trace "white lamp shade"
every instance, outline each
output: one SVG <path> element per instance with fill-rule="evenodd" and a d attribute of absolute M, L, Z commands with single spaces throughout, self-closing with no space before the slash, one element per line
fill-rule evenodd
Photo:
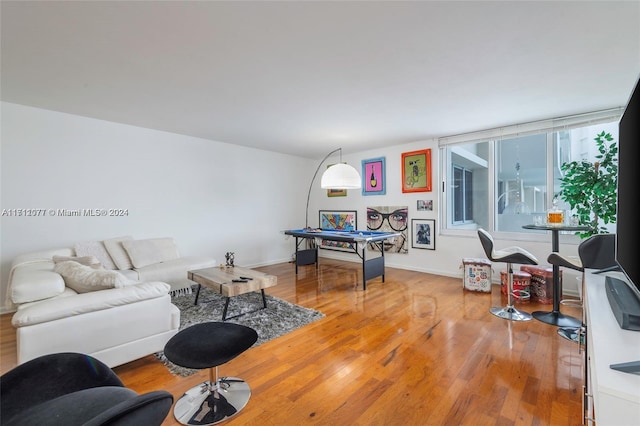
<path fill-rule="evenodd" d="M 353 167 L 347 164 L 337 163 L 328 168 L 323 174 L 321 180 L 321 188 L 326 189 L 357 189 L 361 188 L 361 178 L 357 170 Z"/>

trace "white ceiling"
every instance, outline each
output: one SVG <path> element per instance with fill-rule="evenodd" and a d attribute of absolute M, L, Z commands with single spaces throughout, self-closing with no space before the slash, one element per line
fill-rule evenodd
<path fill-rule="evenodd" d="M 1 99 L 5 101 L 316 159 L 339 146 L 347 153 L 513 124 L 623 106 L 640 74 L 640 1 L 612 2 L 513 1 L 509 2 L 299 1 L 276 2 L 266 1 L 105 1 L 1 1 Z"/>

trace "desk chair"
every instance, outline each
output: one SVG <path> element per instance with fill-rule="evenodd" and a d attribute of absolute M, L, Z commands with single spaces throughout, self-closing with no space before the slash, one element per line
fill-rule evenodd
<path fill-rule="evenodd" d="M 582 272 L 581 285 L 581 290 L 578 299 L 565 299 L 560 302 L 569 305 L 582 306 L 582 296 L 584 292 L 584 269 L 611 270 L 616 269 L 617 265 L 615 259 L 615 234 L 595 234 L 581 242 L 578 248 L 578 258 L 570 256 L 563 255 L 557 252 L 553 252 L 548 256 L 547 261 L 553 265 L 569 268 L 577 271 Z M 563 327 L 558 330 L 558 334 L 567 339 L 578 342 L 578 332 L 579 328 L 569 327 Z"/>
<path fill-rule="evenodd" d="M 481 227 L 478 231 L 478 235 L 487 257 L 493 262 L 506 262 L 508 282 L 508 287 L 507 291 L 508 301 L 506 307 L 491 307 L 489 312 L 501 318 L 516 321 L 527 321 L 532 319 L 531 314 L 516 309 L 513 305 L 514 301 L 513 292 L 513 274 L 512 263 L 537 265 L 538 261 L 532 254 L 521 248 L 516 246 L 509 247 L 499 250 L 494 249 L 494 242 L 492 236 Z"/>

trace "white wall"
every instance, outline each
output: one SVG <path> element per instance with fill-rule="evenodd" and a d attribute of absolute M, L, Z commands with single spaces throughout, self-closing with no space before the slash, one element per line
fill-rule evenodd
<path fill-rule="evenodd" d="M 223 262 L 225 251 L 234 251 L 237 265 L 255 266 L 289 261 L 294 251 L 294 239 L 285 237 L 281 230 L 304 227 L 306 198 L 311 178 L 320 160 L 312 160 L 50 111 L 1 102 L 1 186 L 0 209 L 128 209 L 127 217 L 24 217 L 0 216 L 1 268 L 0 301 L 4 301 L 10 263 L 15 256 L 26 252 L 72 246 L 76 241 L 99 240 L 124 235 L 142 238 L 171 236 L 175 238 L 184 255 L 211 255 Z M 345 155 L 342 159 L 361 171 L 361 160 L 382 157 L 386 159 L 386 195 L 363 196 L 360 190 L 349 190 L 347 197 L 330 197 L 320 187 L 320 173 L 314 182 L 309 207 L 309 225 L 318 226 L 318 210 L 357 210 L 359 229 L 366 229 L 366 207 L 382 205 L 405 205 L 409 207 L 409 219 L 436 219 L 436 229 L 440 227 L 439 168 L 437 141 L 430 140 Z M 463 257 L 485 257 L 477 236 L 453 236 L 436 233 L 435 250 L 413 249 L 409 235 L 409 254 L 386 254 L 387 266 L 457 277 L 462 277 L 461 264 Z M 401 153 L 432 148 L 432 192 L 401 193 Z M 527 249 L 544 264 L 552 246 L 548 235 L 544 238 L 496 241 L 499 246 L 519 245 Z M 357 262 L 359 257 L 321 249 L 321 255 Z M 418 199 L 433 199 L 433 211 L 416 211 Z M 560 250 L 568 254 L 577 253 L 577 240 Z M 339 147 L 327 142 L 327 152 Z M 503 265 L 494 265 L 496 278 Z M 568 277 L 566 289 L 576 281 Z M 326 161 L 330 164 L 339 160 L 337 156 Z"/>
<path fill-rule="evenodd" d="M 313 161 L 296 157 L 50 111 L 2 102 L 1 157 L 1 209 L 128 209 L 127 217 L 55 217 L 48 214 L 38 217 L 1 216 L 0 221 L 1 243 L 1 272 L 0 301 L 4 302 L 4 298 L 11 261 L 15 256 L 26 252 L 72 246 L 76 241 L 97 240 L 124 235 L 145 238 L 171 236 L 175 238 L 183 255 L 210 255 L 223 262 L 225 251 L 234 251 L 237 264 L 253 266 L 291 260 L 292 243 L 285 239 L 280 231 L 300 226 L 304 219 L 304 208 Z"/>

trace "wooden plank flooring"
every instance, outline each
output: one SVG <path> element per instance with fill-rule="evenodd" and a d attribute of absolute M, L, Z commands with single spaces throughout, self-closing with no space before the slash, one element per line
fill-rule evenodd
<path fill-rule="evenodd" d="M 318 271 L 312 266 L 302 267 L 297 277 L 292 262 L 257 269 L 278 276 L 278 285 L 267 289 L 267 293 L 322 312 L 326 317 L 277 339 L 252 348 L 219 368 L 220 374 L 244 378 L 250 385 L 253 393 L 246 408 L 223 425 L 288 425 L 293 424 L 350 425 L 581 425 L 582 356 L 577 345 L 558 336 L 556 327 L 536 321 L 510 322 L 489 314 L 491 305 L 504 305 L 499 286 L 494 286 L 491 294 L 464 291 L 460 279 L 396 269 L 387 268 L 385 283 L 379 278 L 368 281 L 366 292 L 361 289 L 361 264 L 322 258 Z M 184 391 L 209 377 L 205 370 L 187 378 L 174 376 L 152 355 L 114 369 L 126 385 L 140 393 L 158 389 L 169 390 L 177 400 Z M 10 313 L 1 317 L 0 366 L 2 373 L 15 366 L 15 334 L 10 324 Z M 517 306 L 525 311 L 550 310 L 550 305 L 523 304 Z M 581 317 L 579 309 L 562 306 L 563 313 Z M 171 412 L 163 425 L 178 425 Z"/>

